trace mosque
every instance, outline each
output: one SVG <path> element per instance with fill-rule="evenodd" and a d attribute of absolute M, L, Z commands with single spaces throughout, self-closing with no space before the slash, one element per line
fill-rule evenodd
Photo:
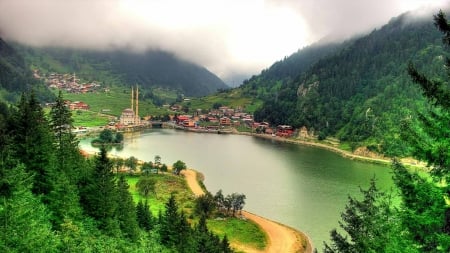
<path fill-rule="evenodd" d="M 131 87 L 131 108 L 124 109 L 120 117 L 120 123 L 121 125 L 132 126 L 136 126 L 141 125 L 141 120 L 139 116 L 139 91 L 137 85 L 136 88 Z"/>

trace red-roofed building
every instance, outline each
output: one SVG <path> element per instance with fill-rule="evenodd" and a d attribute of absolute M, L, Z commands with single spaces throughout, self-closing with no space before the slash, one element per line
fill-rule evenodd
<path fill-rule="evenodd" d="M 87 110 L 89 109 L 89 105 L 85 103 L 80 101 L 75 101 L 77 102 L 70 103 L 69 106 L 70 110 Z"/>

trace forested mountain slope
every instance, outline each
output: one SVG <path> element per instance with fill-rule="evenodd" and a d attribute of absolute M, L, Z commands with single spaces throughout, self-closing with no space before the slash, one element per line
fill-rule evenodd
<path fill-rule="evenodd" d="M 0 37 L 0 91 L 3 90 L 0 95 L 0 98 L 13 102 L 17 96 L 18 93 L 33 89 L 35 90 L 37 96 L 41 99 L 52 97 L 40 82 L 32 78 L 32 72 L 27 66 L 23 58 L 16 50 L 3 40 Z"/>
<path fill-rule="evenodd" d="M 45 72 L 71 73 L 75 72 L 79 78 L 99 81 L 107 84 L 130 85 L 139 84 L 142 88 L 161 87 L 178 91 L 188 96 L 201 96 L 210 94 L 220 89 L 224 89 L 229 88 L 222 80 L 205 68 L 195 64 L 179 59 L 173 54 L 161 51 L 149 51 L 137 53 L 125 50 L 107 51 L 96 51 L 78 50 L 62 48 L 33 48 L 15 44 L 15 46 L 24 56 L 28 65 L 31 65 Z"/>
<path fill-rule="evenodd" d="M 245 81 L 241 87 L 245 95 L 252 96 L 258 96 L 259 98 L 272 97 L 272 93 L 278 91 L 284 83 L 290 82 L 294 79 L 301 73 L 305 72 L 310 66 L 322 58 L 338 50 L 343 45 L 336 43 L 325 43 L 319 42 L 301 49 L 289 56 L 284 58 L 285 59 L 276 62 L 267 69 L 263 70 L 259 75 L 253 76 L 248 80 Z"/>
<path fill-rule="evenodd" d="M 327 55 L 305 69 L 298 71 L 295 79 L 290 80 L 291 75 L 280 79 L 276 82 L 264 80 L 272 85 L 270 94 L 263 97 L 264 105 L 255 112 L 255 118 L 260 121 L 265 120 L 275 124 L 288 124 L 298 127 L 305 126 L 316 131 L 319 137 L 334 136 L 351 143 L 353 147 L 364 145 L 389 155 L 405 155 L 408 151 L 398 138 L 400 120 L 409 117 L 414 117 L 417 111 L 424 107 L 424 100 L 419 90 L 412 84 L 407 72 L 408 63 L 412 62 L 427 74 L 441 68 L 444 62 L 441 35 L 433 25 L 431 19 L 414 19 L 408 13 L 390 21 L 387 25 L 360 38 L 345 42 Z M 256 87 L 267 74 L 263 74 L 248 81 L 243 88 Z"/>

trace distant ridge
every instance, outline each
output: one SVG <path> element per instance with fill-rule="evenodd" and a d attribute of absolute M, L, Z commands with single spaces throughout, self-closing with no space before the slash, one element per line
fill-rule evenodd
<path fill-rule="evenodd" d="M 36 48 L 15 44 L 15 46 L 24 56 L 28 65 L 32 65 L 45 71 L 54 72 L 64 72 L 69 73 L 76 72 L 78 77 L 95 80 L 106 83 L 112 83 L 124 85 L 133 85 L 137 83 L 143 88 L 156 87 L 160 87 L 177 91 L 187 96 L 203 96 L 214 92 L 220 89 L 225 89 L 229 88 L 222 80 L 205 68 L 190 62 L 185 61 L 168 52 L 153 50 L 140 53 L 135 53 L 127 50 L 105 51 L 92 51 L 61 48 Z"/>

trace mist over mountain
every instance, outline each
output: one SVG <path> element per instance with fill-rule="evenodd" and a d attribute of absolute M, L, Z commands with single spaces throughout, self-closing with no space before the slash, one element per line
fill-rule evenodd
<path fill-rule="evenodd" d="M 27 65 L 35 67 L 45 72 L 76 73 L 78 77 L 87 80 L 102 82 L 107 85 L 112 84 L 129 86 L 132 85 L 138 85 L 144 88 L 159 87 L 173 90 L 188 96 L 203 96 L 228 87 L 222 80 L 202 66 L 180 59 L 171 53 L 155 50 L 150 50 L 143 52 L 135 52 L 128 50 L 98 51 L 81 50 L 62 48 L 39 48 L 26 46 L 18 44 L 14 44 L 18 51 L 24 55 Z"/>
<path fill-rule="evenodd" d="M 405 14 L 391 20 L 388 24 L 364 36 L 338 44 L 313 45 L 305 48 L 277 63 L 245 82 L 242 88 L 248 96 L 257 96 L 264 101 L 263 106 L 255 112 L 255 120 L 267 121 L 273 124 L 288 124 L 298 127 L 306 126 L 321 138 L 332 136 L 351 143 L 353 147 L 365 145 L 377 151 L 392 155 L 404 154 L 408 152 L 398 137 L 400 131 L 399 122 L 408 117 L 413 117 L 424 108 L 424 99 L 417 87 L 413 85 L 407 73 L 407 64 L 412 61 L 424 73 L 439 73 L 444 63 L 443 58 L 444 52 L 440 33 L 432 23 L 432 17 L 418 18 L 409 14 Z"/>

